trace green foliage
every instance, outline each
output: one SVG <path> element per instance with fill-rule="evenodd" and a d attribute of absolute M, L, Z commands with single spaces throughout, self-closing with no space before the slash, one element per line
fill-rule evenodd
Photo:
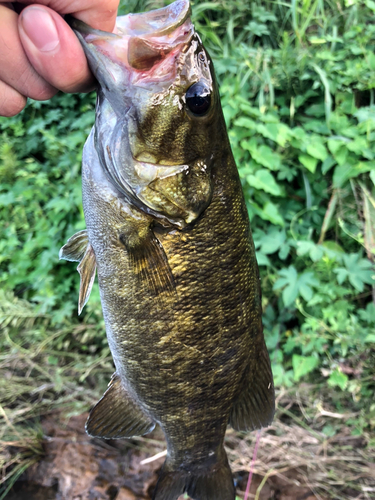
<path fill-rule="evenodd" d="M 80 161 L 82 145 L 90 129 L 94 116 L 92 96 L 59 96 L 46 103 L 33 103 L 20 116 L 10 119 L 1 119 L 0 126 L 2 133 L 0 141 L 1 178 L 0 191 L 0 216 L 3 223 L 0 228 L 1 255 L 0 270 L 0 282 L 3 289 L 14 290 L 25 298 L 39 303 L 41 312 L 49 312 L 58 305 L 55 318 L 57 323 L 73 314 L 73 303 L 69 293 L 77 279 L 67 267 L 58 263 L 58 251 L 64 241 L 77 230 L 84 228 L 81 203 Z"/>
<path fill-rule="evenodd" d="M 265 331 L 277 386 L 290 386 L 309 377 L 323 378 L 331 388 L 348 393 L 360 406 L 369 406 L 374 388 L 375 308 L 374 304 L 375 208 L 375 57 L 373 53 L 375 30 L 372 22 L 375 6 L 373 1 L 327 2 L 251 2 L 218 0 L 213 2 L 194 2 L 193 19 L 214 60 L 221 91 L 223 108 L 249 211 L 262 281 Z M 0 119 L 0 217 L 5 223 L 0 226 L 0 286 L 31 302 L 36 313 L 50 317 L 52 325 L 80 325 L 76 315 L 78 280 L 73 264 L 58 263 L 58 250 L 69 236 L 84 228 L 79 175 L 82 146 L 94 119 L 94 95 L 59 96 L 46 103 L 31 102 L 23 113 L 13 119 Z M 105 344 L 98 293 L 95 289 L 86 308 L 84 320 L 99 324 L 80 344 L 66 333 L 57 347 L 100 354 Z M 122 12 L 145 10 L 168 3 L 161 0 L 132 0 L 123 5 Z M 51 354 L 49 364 L 58 363 L 58 355 Z"/>
<path fill-rule="evenodd" d="M 268 29 L 248 40 L 224 36 L 221 48 L 231 57 L 219 59 L 216 66 L 221 85 L 222 103 L 249 210 L 262 278 L 266 336 L 272 359 L 276 384 L 289 386 L 319 369 L 330 386 L 349 392 L 364 406 L 373 386 L 371 379 L 375 323 L 372 317 L 372 290 L 374 286 L 374 172 L 375 126 L 372 89 L 375 81 L 371 66 L 374 29 L 365 21 L 373 16 L 371 6 L 358 1 L 339 9 L 328 3 L 324 12 L 308 2 L 295 11 L 296 4 L 263 4 L 264 8 L 276 17 L 279 29 L 271 17 L 266 21 Z M 355 366 L 360 366 L 360 373 L 351 375 Z M 363 384 L 360 375 L 369 377 Z"/>

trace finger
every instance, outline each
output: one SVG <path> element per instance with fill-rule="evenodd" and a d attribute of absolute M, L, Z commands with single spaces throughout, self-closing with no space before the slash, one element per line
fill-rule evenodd
<path fill-rule="evenodd" d="M 100 30 L 112 32 L 114 28 L 116 19 L 119 0 L 39 0 L 38 4 L 45 6 L 62 14 L 71 14 L 92 27 Z M 36 0 L 19 0 L 17 3 L 28 5 L 34 4 Z M 1 1 L 11 3 L 12 0 L 3 0 Z"/>
<path fill-rule="evenodd" d="M 18 30 L 18 15 L 12 10 L 0 4 L 0 79 L 21 94 L 39 100 L 50 99 L 57 91 L 48 83 L 34 70 L 27 57 L 21 43 Z"/>
<path fill-rule="evenodd" d="M 14 116 L 24 109 L 27 101 L 26 97 L 22 95 L 4 82 L 0 80 L 0 116 L 9 117 Z"/>
<path fill-rule="evenodd" d="M 59 14 L 48 8 L 41 5 L 34 5 L 25 8 L 19 16 L 19 32 L 23 47 L 29 60 L 37 72 L 48 82 L 53 86 L 65 92 L 75 92 L 86 91 L 92 88 L 94 84 L 94 80 L 90 72 L 84 52 L 75 34 Z"/>
<path fill-rule="evenodd" d="M 79 19 L 95 29 L 112 32 L 115 25 L 119 0 L 87 0 L 83 2 L 82 0 L 75 0 L 70 2 L 70 9 L 74 9 L 69 12 L 75 17 Z"/>

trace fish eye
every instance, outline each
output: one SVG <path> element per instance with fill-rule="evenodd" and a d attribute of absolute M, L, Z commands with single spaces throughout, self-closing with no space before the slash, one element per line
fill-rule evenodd
<path fill-rule="evenodd" d="M 201 116 L 205 114 L 209 110 L 211 103 L 211 93 L 209 89 L 206 85 L 201 82 L 197 82 L 188 89 L 186 93 L 186 101 L 187 105 L 190 110 L 194 115 Z"/>

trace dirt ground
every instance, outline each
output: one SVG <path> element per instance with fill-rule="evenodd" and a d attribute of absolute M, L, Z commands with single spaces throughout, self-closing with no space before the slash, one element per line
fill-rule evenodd
<path fill-rule="evenodd" d="M 152 498 L 159 471 L 164 461 L 164 457 L 145 464 L 140 462 L 166 449 L 161 431 L 157 430 L 146 437 L 130 440 L 108 441 L 88 438 L 84 430 L 86 414 L 63 421 L 60 413 L 46 418 L 42 424 L 44 436 L 44 457 L 25 472 L 7 495 L 6 500 L 148 500 Z M 291 468 L 282 474 L 270 475 L 265 482 L 263 475 L 254 474 L 249 499 L 254 499 L 258 490 L 257 500 L 327 500 L 323 497 L 315 495 L 312 490 L 301 483 L 300 478 L 304 473 L 303 467 Z M 234 466 L 234 477 L 237 487 L 237 495 L 243 499 L 249 472 L 239 470 Z M 229 458 L 231 445 L 229 438 Z"/>

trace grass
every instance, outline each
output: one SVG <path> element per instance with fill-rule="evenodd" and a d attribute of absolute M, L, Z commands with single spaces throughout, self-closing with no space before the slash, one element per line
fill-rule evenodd
<path fill-rule="evenodd" d="M 6 497 L 8 491 L 26 469 L 40 460 L 44 454 L 43 419 L 52 414 L 60 421 L 86 411 L 102 394 L 113 370 L 112 362 L 104 336 L 103 324 L 93 324 L 88 314 L 81 323 L 66 321 L 57 325 L 52 315 L 38 313 L 34 305 L 10 295 L 0 294 L 0 500 Z M 276 488 L 280 483 L 309 488 L 319 500 L 328 499 L 348 500 L 357 499 L 369 500 L 375 496 L 375 475 L 373 467 L 375 440 L 371 435 L 374 418 L 360 411 L 354 397 L 351 401 L 347 396 L 321 384 L 312 386 L 300 385 L 278 393 L 278 409 L 274 424 L 263 432 L 260 449 L 254 467 L 256 489 L 250 498 L 262 499 L 268 487 Z M 220 77 L 229 72 L 234 51 L 242 62 L 232 67 L 243 69 L 241 89 L 248 80 L 257 81 L 256 74 L 265 75 L 259 94 L 259 105 L 266 87 L 273 107 L 274 99 L 273 81 L 266 66 L 267 58 L 255 57 L 258 51 L 284 47 L 286 56 L 290 47 L 300 47 L 303 52 L 309 44 L 319 44 L 319 37 L 328 36 L 332 38 L 329 47 L 332 51 L 336 38 L 363 20 L 364 2 L 352 0 L 348 7 L 341 1 L 304 0 L 252 2 L 251 10 L 243 0 L 219 1 L 193 3 L 193 19 L 209 50 L 219 56 L 217 69 Z M 226 442 L 233 470 L 240 477 L 245 477 L 249 470 L 255 438 L 253 434 L 237 434 L 228 429 Z M 146 10 L 164 5 L 163 0 L 131 0 L 122 7 L 122 12 Z M 329 83 L 316 65 L 317 75 L 325 86 L 327 97 L 326 116 L 331 110 Z M 348 210 L 346 199 L 337 190 L 335 204 Z M 332 213 L 328 212 L 321 234 L 322 241 L 333 216 L 333 203 Z M 161 444 L 141 437 L 137 443 L 156 446 Z M 364 208 L 370 213 L 372 197 L 366 194 Z M 244 485 L 239 482 L 239 498 L 243 497 Z M 353 380 L 359 387 L 361 380 L 353 375 Z M 351 231 L 351 225 L 346 224 L 344 230 Z M 359 183 L 356 190 L 365 189 Z"/>
<path fill-rule="evenodd" d="M 73 414 L 79 414 L 88 409 L 104 391 L 113 369 L 108 347 L 104 348 L 98 355 L 93 355 L 84 350 L 85 344 L 79 349 L 70 350 L 61 348 L 67 336 L 81 340 L 94 329 L 96 325 L 84 324 L 68 325 L 64 328 L 54 328 L 51 317 L 37 314 L 32 304 L 8 294 L 2 294 L 0 298 L 0 330 L 1 334 L 0 377 L 0 500 L 5 497 L 8 490 L 24 471 L 43 455 L 43 436 L 40 425 L 40 419 L 59 410 L 67 418 Z"/>
<path fill-rule="evenodd" d="M 6 497 L 7 492 L 27 468 L 42 458 L 44 453 L 43 445 L 49 437 L 43 435 L 41 423 L 43 418 L 55 413 L 58 422 L 88 410 L 103 392 L 112 371 L 112 364 L 107 352 L 98 357 L 90 356 L 85 352 L 56 351 L 55 342 L 67 333 L 61 329 L 54 331 L 49 318 L 35 316 L 29 304 L 8 295 L 8 307 L 2 306 L 2 351 L 0 357 L 0 419 L 1 423 L 0 444 L 0 500 Z M 318 500 L 333 499 L 337 500 L 362 499 L 369 500 L 375 489 L 375 477 L 373 462 L 375 443 L 368 432 L 358 431 L 361 415 L 353 402 L 340 400 L 333 390 L 322 386 L 301 385 L 287 391 L 281 390 L 277 397 L 277 412 L 273 425 L 263 431 L 258 455 L 253 467 L 256 490 L 252 498 L 263 499 L 261 491 L 281 481 L 286 484 L 309 488 Z M 228 454 L 234 475 L 246 477 L 249 471 L 256 433 L 240 434 L 228 429 L 226 440 Z M 157 453 L 163 445 L 158 441 L 146 437 L 135 440 L 141 448 L 147 443 L 148 452 L 154 446 Z M 72 336 L 81 336 L 93 327 L 90 323 L 76 326 Z M 243 490 L 247 484 L 237 486 L 239 498 L 243 498 Z M 17 328 L 17 343 L 11 338 Z M 59 354 L 59 363 L 53 360 Z"/>
<path fill-rule="evenodd" d="M 355 429 L 347 422 L 358 415 L 351 407 L 342 412 L 336 412 L 332 403 L 336 396 L 328 390 L 322 396 L 322 387 L 305 385 L 287 392 L 281 391 L 277 397 L 277 412 L 273 425 L 263 431 L 257 458 L 254 464 L 254 474 L 263 479 L 258 486 L 259 494 L 266 482 L 272 482 L 272 478 L 277 478 L 287 483 L 309 488 L 318 500 L 328 499 L 345 500 L 358 498 L 371 500 L 375 490 L 375 471 L 373 465 L 373 458 L 375 451 L 375 444 L 371 439 L 370 433 L 365 433 L 361 436 L 353 435 Z M 256 435 L 254 433 L 241 436 L 232 431 L 228 431 L 227 436 L 228 453 L 234 473 L 249 470 Z"/>

